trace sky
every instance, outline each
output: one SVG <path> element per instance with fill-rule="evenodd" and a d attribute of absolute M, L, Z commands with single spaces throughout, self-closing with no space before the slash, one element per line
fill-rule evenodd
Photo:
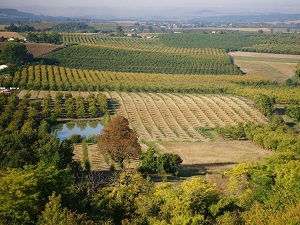
<path fill-rule="evenodd" d="M 300 13 L 300 0 L 214 0 L 206 1 L 202 0 L 151 0 L 147 1 L 139 0 L 75 0 L 1 0 L 0 8 L 13 8 L 22 11 L 32 13 L 39 15 L 41 14 L 53 16 L 106 16 L 149 16 L 166 16 L 190 13 L 201 10 L 211 10 L 220 13 L 251 13 L 255 12 L 260 13 Z"/>

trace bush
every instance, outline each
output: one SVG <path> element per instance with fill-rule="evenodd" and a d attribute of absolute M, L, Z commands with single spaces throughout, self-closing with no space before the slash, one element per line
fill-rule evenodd
<path fill-rule="evenodd" d="M 141 160 L 142 164 L 139 169 L 140 172 L 145 173 L 153 174 L 157 173 L 157 157 L 156 152 L 153 148 L 149 148 L 146 153 L 145 152 L 141 158 Z"/>
<path fill-rule="evenodd" d="M 183 162 L 180 156 L 176 154 L 168 153 L 164 153 L 158 157 L 157 168 L 158 173 L 165 173 L 177 175 L 178 173 L 178 168 L 179 164 Z"/>
<path fill-rule="evenodd" d="M 77 134 L 75 134 L 71 135 L 68 139 L 73 143 L 81 143 L 82 142 L 82 138 L 81 135 Z"/>
<path fill-rule="evenodd" d="M 142 156 L 141 160 L 142 164 L 139 169 L 140 172 L 152 174 L 157 174 L 155 173 L 162 174 L 170 174 L 177 175 L 178 173 L 178 167 L 181 162 L 182 164 L 182 160 L 180 156 L 176 154 L 168 153 L 164 153 L 160 155 L 152 148 L 149 148 L 146 153 Z"/>

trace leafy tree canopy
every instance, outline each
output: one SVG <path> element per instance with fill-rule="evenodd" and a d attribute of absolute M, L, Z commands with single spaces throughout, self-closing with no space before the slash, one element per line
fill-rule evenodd
<path fill-rule="evenodd" d="M 25 63 L 31 61 L 33 57 L 32 54 L 28 53 L 28 52 L 25 45 L 22 44 L 17 42 L 10 42 L 6 44 L 2 51 L 1 56 L 3 62 L 5 63 L 20 64 Z"/>
<path fill-rule="evenodd" d="M 110 121 L 109 121 L 98 138 L 98 146 L 101 151 L 110 156 L 113 161 L 119 163 L 122 169 L 124 165 L 125 160 L 134 159 L 138 159 L 141 153 L 141 147 L 138 141 L 136 134 L 133 130 L 129 128 L 129 123 L 127 119 L 121 116 L 117 116 Z"/>

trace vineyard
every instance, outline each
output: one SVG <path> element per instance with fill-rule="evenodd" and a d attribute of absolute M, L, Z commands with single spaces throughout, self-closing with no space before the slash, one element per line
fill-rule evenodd
<path fill-rule="evenodd" d="M 187 33 L 177 34 L 160 34 L 158 38 L 151 38 L 147 39 L 126 37 L 111 37 L 87 34 L 70 34 L 66 33 L 62 35 L 64 44 L 99 45 L 105 47 L 121 48 L 130 50 L 135 49 L 135 50 L 156 51 L 173 51 L 178 52 L 183 50 L 190 51 L 190 49 L 200 49 L 211 48 L 224 49 L 227 51 L 234 51 L 239 50 L 244 51 L 268 53 L 287 54 L 300 54 L 300 34 L 279 34 L 261 35 L 252 33 L 216 34 Z"/>
<path fill-rule="evenodd" d="M 262 35 L 254 37 L 253 38 L 259 42 L 258 44 L 251 46 L 244 47 L 240 50 L 244 51 L 257 52 L 267 53 L 288 54 L 300 54 L 300 35 L 298 34 L 279 34 L 275 35 Z"/>
<path fill-rule="evenodd" d="M 186 75 L 154 74 L 132 73 L 73 69 L 65 67 L 39 65 L 35 66 L 30 66 L 18 72 L 13 76 L 6 78 L 0 77 L 1 86 L 11 87 L 10 86 L 22 88 L 20 89 L 39 90 L 84 91 L 113 91 L 146 92 L 200 93 L 224 93 L 238 95 L 254 99 L 259 95 L 263 94 L 275 99 L 276 103 L 285 102 L 300 103 L 299 87 L 295 87 L 277 86 L 264 79 L 253 76 L 231 76 L 221 75 L 217 76 L 211 75 Z"/>
<path fill-rule="evenodd" d="M 299 55 L 300 53 L 300 45 L 298 44 L 257 44 L 259 45 L 254 45 L 250 47 L 245 47 L 241 49 L 241 51 L 252 52 L 270 53 L 283 54 L 295 54 Z"/>
<path fill-rule="evenodd" d="M 193 50 L 194 52 L 198 52 L 200 54 L 187 54 L 179 52 L 175 54 L 172 49 L 168 52 L 159 52 L 110 48 L 97 46 L 86 46 L 80 45 L 78 46 L 74 46 L 50 53 L 45 56 L 46 59 L 56 62 L 60 65 L 75 68 L 101 70 L 111 71 L 130 72 L 157 73 L 180 74 L 241 74 L 241 71 L 232 62 L 230 57 L 223 50 L 209 49 L 202 51 Z"/>
<path fill-rule="evenodd" d="M 191 34 L 164 34 L 159 36 L 161 42 L 165 45 L 170 47 L 173 46 L 193 48 L 212 48 L 225 49 L 228 51 L 234 51 L 239 49 L 243 47 L 251 46 L 260 43 L 252 38 L 253 35 L 235 34 L 222 35 L 218 34 L 201 34 L 193 33 Z"/>
<path fill-rule="evenodd" d="M 76 91 L 80 90 L 97 91 L 109 90 L 130 91 L 173 92 L 188 92 L 211 93 L 220 93 L 231 87 L 233 87 L 240 83 L 247 84 L 259 84 L 267 81 L 257 77 L 218 75 L 220 76 L 208 75 L 199 76 L 197 75 L 185 75 L 155 74 L 133 73 L 103 71 L 76 69 L 73 69 L 66 67 L 39 65 L 26 67 L 21 71 L 16 72 L 15 75 L 7 78 L 0 78 L 1 84 L 8 87 L 10 86 L 19 87 L 22 89 L 47 90 L 55 90 Z"/>
<path fill-rule="evenodd" d="M 128 49 L 133 49 L 150 50 L 153 48 L 157 49 L 157 47 L 164 48 L 164 46 L 158 41 L 160 40 L 156 38 L 146 39 L 139 38 L 121 37 L 110 37 L 97 35 L 79 34 L 65 33 L 62 35 L 63 43 L 68 44 L 82 44 L 99 45 L 107 47 L 114 47 L 116 46 L 120 48 L 120 47 Z"/>
<path fill-rule="evenodd" d="M 167 46 L 172 47 L 177 46 L 177 47 L 200 48 L 213 48 L 226 49 L 226 51 L 235 51 L 237 50 L 255 52 L 269 53 L 286 54 L 300 54 L 300 34 L 283 34 L 269 35 L 247 34 L 241 34 L 237 33 L 235 34 L 170 34 L 159 35 L 160 42 Z"/>

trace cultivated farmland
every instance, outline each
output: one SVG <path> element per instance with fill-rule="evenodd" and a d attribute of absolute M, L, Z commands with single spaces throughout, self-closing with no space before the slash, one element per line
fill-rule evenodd
<path fill-rule="evenodd" d="M 129 72 L 182 74 L 228 74 L 232 75 L 241 74 L 241 72 L 232 62 L 230 57 L 226 54 L 224 50 L 215 49 L 195 50 L 187 50 L 177 51 L 172 49 L 168 52 L 169 48 L 165 51 L 156 52 L 144 50 L 130 50 L 119 48 L 120 49 L 97 46 L 88 46 L 80 45 L 78 46 L 74 46 L 50 53 L 44 57 L 54 61 L 58 61 L 60 65 L 75 68 L 99 70 L 112 71 Z M 190 55 L 189 52 L 195 53 Z"/>
<path fill-rule="evenodd" d="M 113 91 L 104 93 L 110 103 L 110 111 L 128 118 L 130 125 L 137 133 L 141 139 L 148 141 L 205 141 L 203 142 L 211 141 L 211 135 L 209 131 L 217 127 L 223 127 L 227 125 L 231 125 L 248 122 L 262 123 L 266 123 L 267 119 L 257 110 L 253 107 L 253 103 L 246 99 L 240 97 L 228 95 L 206 94 L 186 94 L 166 93 L 118 92 Z M 31 97 L 40 99 L 47 98 L 49 92 L 43 91 L 38 92 L 34 91 L 30 91 Z M 79 95 L 85 97 L 90 94 L 87 92 L 70 92 L 74 97 Z M 19 96 L 22 99 L 27 92 L 23 90 Z M 57 92 L 51 91 L 51 96 L 54 100 Z"/>
<path fill-rule="evenodd" d="M 33 54 L 34 57 L 39 57 L 44 54 L 48 53 L 54 50 L 62 47 L 62 46 L 50 44 L 40 43 L 25 43 L 25 45 L 29 53 Z M 0 42 L 0 50 L 2 50 L 8 42 Z"/>
<path fill-rule="evenodd" d="M 24 39 L 26 38 L 22 35 L 16 32 L 10 32 L 2 31 L 4 32 L 0 32 L 0 37 L 4 36 L 2 37 L 6 38 L 15 38 Z"/>
<path fill-rule="evenodd" d="M 45 54 L 50 52 L 59 48 L 61 48 L 61 46 L 52 44 L 36 43 L 27 43 L 25 44 L 28 51 L 28 52 L 32 53 L 34 57 L 38 57 Z"/>
<path fill-rule="evenodd" d="M 236 52 L 228 53 L 233 57 L 235 64 L 239 66 L 243 72 L 244 72 L 248 75 L 253 76 L 260 76 L 267 79 L 278 82 L 283 82 L 295 74 L 296 66 L 300 59 L 300 56 L 298 55 L 271 54 L 265 53 Z"/>
<path fill-rule="evenodd" d="M 231 125 L 251 121 L 251 122 L 264 123 L 268 120 L 253 107 L 250 102 L 238 97 L 233 96 L 211 95 L 183 94 L 173 94 L 143 93 L 107 92 L 106 95 L 114 101 L 117 114 L 121 115 L 129 119 L 131 125 L 137 132 L 140 138 L 150 141 L 156 141 L 160 140 L 171 141 L 209 141 L 210 139 L 205 133 L 206 130 L 212 129 L 218 126 L 222 127 L 227 125 Z"/>

